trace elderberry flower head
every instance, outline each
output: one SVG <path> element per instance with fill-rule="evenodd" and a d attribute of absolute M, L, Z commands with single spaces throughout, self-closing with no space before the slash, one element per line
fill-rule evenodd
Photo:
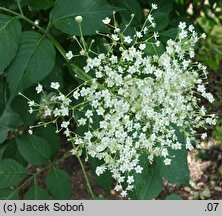
<path fill-rule="evenodd" d="M 151 165 L 156 158 L 161 158 L 166 167 L 170 165 L 175 152 L 184 149 L 192 150 L 195 139 L 195 129 L 209 124 L 213 126 L 216 122 L 215 116 L 206 114 L 205 108 L 199 106 L 199 96 L 213 103 L 213 95 L 205 90 L 203 76 L 205 80 L 207 74 L 205 66 L 191 59 L 195 57 L 194 47 L 199 38 L 192 25 L 188 26 L 184 22 L 180 22 L 178 29 L 178 37 L 174 40 L 168 40 L 165 51 L 160 55 L 148 54 L 148 43 L 157 48 L 160 44 L 158 32 L 153 31 L 153 36 L 149 37 L 149 28 L 155 27 L 155 22 L 153 17 L 150 13 L 145 21 L 150 23 L 136 31 L 134 37 L 123 34 L 118 27 L 114 26 L 112 31 L 107 37 L 111 44 L 108 53 L 100 53 L 92 58 L 88 56 L 83 71 L 85 75 L 93 74 L 91 79 L 79 86 L 68 94 L 64 95 L 59 91 L 38 104 L 30 100 L 29 107 L 39 111 L 42 117 L 46 119 L 50 116 L 56 124 L 57 132 L 63 132 L 67 139 L 73 143 L 72 154 L 80 156 L 84 149 L 89 156 L 101 160 L 102 164 L 96 168 L 96 175 L 101 175 L 107 171 L 111 172 L 116 183 L 115 190 L 120 192 L 124 198 L 134 187 L 134 175 L 143 173 L 143 168 L 140 163 L 141 156 L 145 155 Z M 82 132 L 77 133 L 70 128 L 74 123 Z M 57 90 L 60 86 L 58 82 L 53 82 L 50 87 Z M 109 17 L 101 21 L 106 25 L 111 22 Z M 152 6 L 153 10 L 157 8 L 156 4 Z M 73 105 L 72 101 L 78 104 Z M 181 135 L 185 138 L 180 139 Z"/>

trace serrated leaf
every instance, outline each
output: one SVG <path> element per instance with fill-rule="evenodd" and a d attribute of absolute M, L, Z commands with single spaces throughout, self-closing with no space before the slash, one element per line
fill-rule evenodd
<path fill-rule="evenodd" d="M 133 175 L 135 180 L 134 184 L 135 188 L 134 188 L 133 192 L 130 193 L 130 198 L 132 199 L 147 200 L 152 199 L 157 197 L 161 191 L 163 186 L 161 176 L 160 176 L 158 171 L 158 167 L 155 163 L 151 165 L 148 163 L 148 159 L 145 153 L 140 158 L 140 166 L 144 168 L 141 174 L 134 173 Z"/>
<path fill-rule="evenodd" d="M 20 91 L 22 91 L 44 79 L 52 70 L 54 66 L 55 62 L 55 51 L 54 47 L 50 41 L 45 36 L 35 32 L 23 32 L 21 44 L 18 50 L 16 57 L 10 66 L 7 71 L 7 80 L 9 84 L 10 94 L 10 100 Z"/>
<path fill-rule="evenodd" d="M 46 179 L 46 184 L 49 191 L 55 199 L 65 200 L 66 199 L 71 199 L 72 189 L 71 179 L 69 175 L 66 171 L 60 169 L 54 168 L 53 169 L 48 175 Z"/>
<path fill-rule="evenodd" d="M 35 165 L 41 165 L 49 160 L 51 155 L 50 144 L 44 139 L 40 137 L 33 135 L 26 135 L 18 137 L 16 139 L 17 146 L 20 153 L 23 157 L 25 159 L 29 162 Z"/>
<path fill-rule="evenodd" d="M 1 160 L 0 165 L 0 189 L 7 188 L 18 183 L 26 176 L 27 176 L 27 173 L 25 169 L 22 165 L 15 161 L 11 159 L 3 159 L 5 160 Z"/>
<path fill-rule="evenodd" d="M 0 200 L 19 200 L 19 195 L 18 190 L 14 189 L 2 189 L 4 190 L 0 190 Z"/>
<path fill-rule="evenodd" d="M 49 194 L 43 189 L 36 184 L 34 184 L 25 194 L 24 199 L 27 200 L 49 200 L 50 198 Z"/>
<path fill-rule="evenodd" d="M 0 75 L 1 75 L 7 66 L 8 66 L 15 56 L 18 48 L 21 35 L 21 26 L 17 18 L 16 17 L 12 17 L 1 14 L 0 15 L 0 51 L 1 49 L 0 56 Z"/>
<path fill-rule="evenodd" d="M 96 30 L 104 30 L 104 25 L 101 20 L 108 16 L 111 16 L 114 9 L 115 8 L 111 6 L 104 0 L 98 0 L 94 1 L 88 0 L 57 0 L 53 9 L 51 13 L 51 22 L 55 27 L 64 32 L 68 34 L 75 35 L 80 35 L 79 27 L 75 19 L 76 16 L 83 16 L 82 27 L 83 35 L 91 35 L 96 34 Z"/>

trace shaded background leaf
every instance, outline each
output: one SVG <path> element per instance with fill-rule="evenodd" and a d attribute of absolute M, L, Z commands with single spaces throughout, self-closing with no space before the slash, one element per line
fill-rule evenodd
<path fill-rule="evenodd" d="M 66 171 L 60 170 L 62 169 L 53 168 L 46 178 L 46 184 L 49 191 L 55 199 L 65 200 L 66 199 L 71 199 L 72 189 L 71 179 L 69 175 Z"/>
<path fill-rule="evenodd" d="M 1 14 L 0 15 L 0 51 L 1 49 L 0 56 L 0 75 L 2 74 L 5 69 L 13 59 L 15 56 L 18 48 L 21 35 L 21 26 L 17 18 L 16 17 L 12 17 Z"/>
<path fill-rule="evenodd" d="M 24 135 L 16 138 L 16 142 L 20 153 L 27 161 L 35 165 L 41 165 L 46 162 L 50 159 L 51 153 L 50 144 L 44 139 L 35 135 Z"/>
<path fill-rule="evenodd" d="M 108 16 L 111 16 L 114 9 L 115 8 L 110 5 L 104 0 L 90 1 L 92 0 L 58 0 L 55 5 L 51 13 L 51 23 L 57 28 L 65 33 L 73 35 L 80 35 L 79 27 L 74 18 L 79 15 L 83 17 L 82 26 L 83 35 L 92 35 L 96 34 L 96 30 L 104 30 L 104 25 L 101 20 Z"/>
<path fill-rule="evenodd" d="M 27 174 L 27 173 L 24 167 L 20 164 L 14 160 L 10 159 L 5 159 L 0 161 L 0 189 L 2 189 L 7 188 L 16 184 L 20 182 Z"/>
<path fill-rule="evenodd" d="M 11 99 L 20 91 L 24 91 L 25 89 L 42 80 L 51 72 L 54 66 L 55 62 L 55 50 L 53 45 L 45 36 L 35 32 L 23 32 L 22 37 L 22 41 L 15 59 L 10 66 L 7 71 L 7 80 L 9 84 L 10 94 Z"/>

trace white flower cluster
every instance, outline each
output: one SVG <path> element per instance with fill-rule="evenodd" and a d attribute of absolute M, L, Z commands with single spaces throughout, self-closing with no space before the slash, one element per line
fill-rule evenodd
<path fill-rule="evenodd" d="M 134 187 L 134 173 L 142 173 L 143 169 L 140 165 L 140 155 L 146 153 L 150 164 L 154 161 L 155 157 L 162 157 L 166 166 L 171 164 L 173 157 L 169 152 L 176 151 L 184 147 L 190 150 L 194 149 L 192 143 L 195 139 L 195 128 L 202 127 L 206 124 L 215 124 L 214 115 L 207 115 L 204 107 L 199 107 L 199 95 L 213 103 L 213 96 L 207 92 L 203 82 L 207 75 L 206 67 L 201 64 L 191 60 L 194 56 L 194 47 L 199 38 L 193 27 L 181 22 L 178 29 L 178 37 L 174 40 L 167 40 L 166 51 L 159 56 L 146 54 L 149 27 L 143 26 L 141 30 L 135 32 L 135 36 L 124 35 L 116 26 L 109 38 L 118 49 L 118 53 L 112 49 L 93 58 L 88 57 L 86 66 L 82 69 L 87 73 L 93 73 L 94 77 L 91 85 L 84 84 L 78 87 L 66 96 L 57 91 L 59 95 L 43 101 L 41 110 L 46 118 L 50 115 L 57 119 L 62 116 L 63 118 L 72 115 L 69 120 L 64 121 L 57 127 L 59 131 L 63 130 L 66 136 L 75 144 L 72 153 L 80 155 L 83 148 L 92 157 L 105 161 L 102 165 L 96 168 L 97 176 L 109 170 L 116 182 L 115 190 L 120 192 L 122 196 L 126 196 Z M 75 134 L 69 127 L 73 118 L 78 126 L 87 128 L 84 135 Z M 158 47 L 160 44 L 158 32 L 154 32 L 152 39 L 154 39 L 153 46 Z M 184 135 L 186 142 L 182 144 L 177 135 L 177 130 Z M 150 27 L 155 27 L 155 23 L 150 13 L 147 20 L 151 23 Z M 72 99 L 82 101 L 79 105 L 71 106 Z M 110 25 L 111 19 L 105 18 L 102 23 Z M 52 83 L 51 88 L 59 89 L 58 83 Z M 75 115 L 75 110 L 79 110 L 83 114 L 79 117 Z M 42 86 L 38 85 L 36 89 L 37 93 L 42 92 Z M 29 103 L 31 108 L 37 104 Z M 156 5 L 151 6 L 156 10 Z"/>

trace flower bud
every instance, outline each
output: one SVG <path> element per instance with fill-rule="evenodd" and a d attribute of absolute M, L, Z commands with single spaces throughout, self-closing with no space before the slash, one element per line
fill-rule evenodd
<path fill-rule="evenodd" d="M 76 16 L 75 19 L 75 20 L 79 25 L 82 21 L 82 16 Z"/>

